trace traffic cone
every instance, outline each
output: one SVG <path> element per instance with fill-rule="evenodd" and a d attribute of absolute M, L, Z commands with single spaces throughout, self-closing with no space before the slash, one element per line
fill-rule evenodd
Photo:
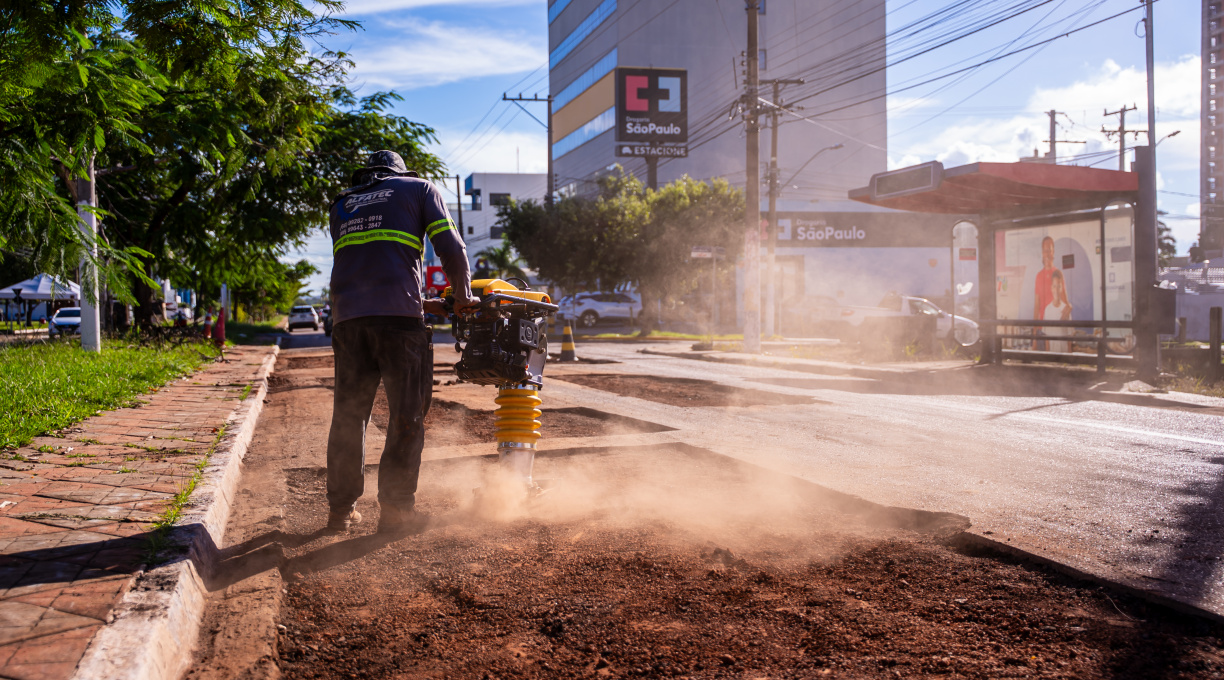
<path fill-rule="evenodd" d="M 213 329 L 213 340 L 217 347 L 223 351 L 226 337 L 226 311 L 223 307 L 218 314 L 217 320 Z"/>
<path fill-rule="evenodd" d="M 576 354 L 576 350 L 571 327 L 568 322 L 564 325 L 562 341 L 562 348 L 560 356 L 560 361 L 569 362 L 574 362 L 578 361 Z"/>

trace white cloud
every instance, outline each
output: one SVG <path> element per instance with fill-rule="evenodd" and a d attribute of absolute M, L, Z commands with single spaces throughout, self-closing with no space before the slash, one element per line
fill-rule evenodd
<path fill-rule="evenodd" d="M 344 14 L 349 15 L 368 15 L 391 11 L 416 9 L 425 7 L 446 5 L 455 6 L 535 6 L 540 7 L 541 16 L 544 12 L 542 0 L 346 0 Z"/>
<path fill-rule="evenodd" d="M 1127 113 L 1127 128 L 1133 130 L 1146 127 L 1146 77 L 1143 69 L 1123 68 L 1108 59 L 1099 67 L 1065 87 L 1034 89 L 1022 113 L 993 116 L 959 116 L 944 128 L 936 128 L 946 117 L 890 138 L 890 167 L 901 167 L 938 159 L 948 167 L 976 162 L 1013 162 L 1036 151 L 1043 156 L 1048 147 L 1049 119 L 1042 111 L 1054 108 L 1067 114 L 1058 117 L 1060 140 L 1084 140 L 1086 144 L 1063 144 L 1058 147 L 1059 156 L 1116 150 L 1118 139 L 1107 139 L 1100 128 L 1116 129 L 1119 118 L 1102 114 L 1134 103 L 1138 110 Z M 1162 189 L 1187 194 L 1198 194 L 1200 131 L 1200 59 L 1197 55 L 1156 64 L 1157 131 L 1160 136 L 1158 185 Z M 1192 219 L 1174 218 L 1168 220 L 1182 252 L 1198 237 L 1198 221 Z M 1193 215 L 1187 207 L 1193 199 L 1162 192 L 1159 205 L 1173 214 Z M 1117 169 L 1117 156 L 1102 155 L 1079 164 L 1093 163 L 1096 167 Z M 1143 134 L 1127 136 L 1127 146 L 1146 143 Z M 1165 137 L 1173 131 L 1181 131 L 1174 137 Z"/>
<path fill-rule="evenodd" d="M 1144 70 L 1135 68 L 1122 68 L 1111 60 L 1106 60 L 1097 74 L 1066 87 L 1036 90 L 1029 103 L 1041 107 L 1056 103 L 1059 110 L 1074 111 L 1080 110 L 1097 111 L 1104 107 L 1115 110 L 1122 105 L 1135 104 L 1139 110 L 1130 115 L 1141 121 L 1146 118 L 1146 75 Z M 1176 62 L 1163 62 L 1156 65 L 1156 94 L 1158 118 L 1174 118 L 1197 117 L 1200 106 L 1200 88 L 1201 68 L 1199 56 L 1185 56 Z"/>
<path fill-rule="evenodd" d="M 403 25 L 403 31 L 390 46 L 369 49 L 358 46 L 350 52 L 355 64 L 354 77 L 358 84 L 365 84 L 378 88 L 404 90 L 479 77 L 527 72 L 540 66 L 547 58 L 546 45 L 541 37 L 509 34 L 495 29 L 473 28 L 435 22 L 421 22 Z"/>
<path fill-rule="evenodd" d="M 1107 59 L 1099 70 L 1068 86 L 1057 88 L 1037 88 L 1029 98 L 1027 110 L 1038 111 L 1054 108 L 1067 114 L 1058 118 L 1062 137 L 1088 141 L 1087 145 L 1065 145 L 1059 148 L 1059 156 L 1116 148 L 1116 140 L 1110 141 L 1100 131 L 1101 127 L 1115 128 L 1118 117 L 1105 117 L 1102 112 L 1136 103 L 1138 110 L 1128 113 L 1128 129 L 1143 128 L 1146 117 L 1146 80 L 1142 70 L 1121 67 Z M 1004 118 L 984 116 L 960 118 L 957 123 L 932 134 L 932 124 L 893 139 L 893 151 L 896 157 L 938 159 L 949 165 L 982 161 L 1012 161 L 1032 154 L 1035 148 L 1043 155 L 1047 149 L 1048 119 L 1043 113 L 1023 113 Z M 1182 132 L 1176 137 L 1165 139 L 1160 148 L 1160 162 L 1162 170 L 1198 170 L 1200 63 L 1198 56 L 1188 56 L 1177 61 L 1157 64 L 1158 131 L 1162 136 L 1177 129 Z M 1117 167 L 1105 160 L 1099 167 Z M 1134 145 L 1134 136 L 1128 136 L 1127 146 Z"/>
<path fill-rule="evenodd" d="M 449 171 L 463 175 L 473 172 L 508 172 L 543 173 L 547 171 L 547 139 L 544 131 L 541 127 L 538 133 L 528 132 L 503 132 L 478 143 L 479 150 L 466 149 L 458 155 L 459 163 L 447 159 L 456 157 L 452 145 L 462 140 L 468 131 L 439 131 L 441 146 L 437 153 L 451 164 Z"/>

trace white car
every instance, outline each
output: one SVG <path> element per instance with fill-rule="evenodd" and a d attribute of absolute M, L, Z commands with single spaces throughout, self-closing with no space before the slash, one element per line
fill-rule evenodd
<path fill-rule="evenodd" d="M 591 293 L 581 293 L 563 298 L 559 303 L 560 313 L 565 319 L 576 321 L 582 328 L 592 328 L 603 319 L 613 319 L 630 323 L 641 311 L 642 307 L 639 294 L 629 292 L 593 292 Z"/>
<path fill-rule="evenodd" d="M 60 309 L 53 315 L 48 324 L 48 330 L 49 336 L 53 338 L 58 335 L 69 334 L 80 334 L 81 312 L 80 307 L 65 307 Z"/>
<path fill-rule="evenodd" d="M 925 298 L 910 296 L 896 296 L 884 306 L 874 307 L 843 305 L 832 297 L 816 295 L 792 302 L 789 306 L 802 325 L 804 332 L 827 333 L 835 337 L 849 337 L 871 319 L 926 315 L 935 318 L 935 331 L 937 339 L 950 342 L 954 341 L 961 346 L 968 347 L 977 343 L 980 337 L 980 326 L 971 319 L 945 312 Z"/>
<path fill-rule="evenodd" d="M 311 328 L 317 331 L 320 326 L 319 316 L 312 306 L 306 305 L 294 306 L 289 312 L 287 327 L 290 333 L 296 328 Z"/>

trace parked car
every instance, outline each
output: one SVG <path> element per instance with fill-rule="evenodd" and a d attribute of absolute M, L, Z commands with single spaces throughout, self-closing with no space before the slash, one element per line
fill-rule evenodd
<path fill-rule="evenodd" d="M 891 296 L 886 306 L 875 307 L 844 305 L 829 296 L 808 296 L 790 306 L 800 318 L 804 332 L 830 335 L 834 337 L 845 338 L 853 336 L 870 320 L 925 315 L 934 317 L 936 337 L 942 341 L 953 341 L 962 346 L 967 347 L 977 343 L 980 337 L 979 325 L 971 319 L 949 314 L 924 298 L 912 296 Z"/>
<path fill-rule="evenodd" d="M 306 305 L 291 307 L 287 325 L 288 331 L 291 332 L 296 328 L 304 328 L 308 327 L 318 331 L 320 324 L 320 320 L 318 314 L 312 306 Z"/>
<path fill-rule="evenodd" d="M 64 307 L 55 312 L 48 325 L 48 330 L 49 336 L 53 338 L 59 335 L 80 333 L 81 313 L 80 307 Z"/>
<path fill-rule="evenodd" d="M 576 321 L 582 328 L 592 328 L 602 320 L 609 319 L 630 322 L 641 312 L 641 301 L 638 293 L 626 292 L 592 292 L 566 296 L 559 301 L 560 314 L 567 320 Z"/>

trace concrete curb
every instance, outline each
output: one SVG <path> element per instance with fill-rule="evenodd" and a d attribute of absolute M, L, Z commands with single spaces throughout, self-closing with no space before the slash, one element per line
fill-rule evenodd
<path fill-rule="evenodd" d="M 933 371 L 962 370 L 969 368 L 969 365 L 947 368 L 934 369 L 927 367 L 917 367 L 911 370 L 885 367 L 869 367 L 830 361 L 807 360 L 802 362 L 784 359 L 773 359 L 766 357 L 748 357 L 728 356 L 717 353 L 687 352 L 667 352 L 644 349 L 639 351 L 644 354 L 684 359 L 789 370 L 826 375 L 835 375 L 876 379 L 884 379 L 918 373 L 929 373 Z"/>
<path fill-rule="evenodd" d="M 171 542 L 186 550 L 181 557 L 138 574 L 134 584 L 113 611 L 111 621 L 95 636 L 72 677 L 76 680 L 174 680 L 182 676 L 190 665 L 207 594 L 205 576 L 219 560 L 219 547 L 242 472 L 242 462 L 255 430 L 268 388 L 268 379 L 281 348 L 274 346 L 256 374 L 256 381 L 249 395 L 228 415 L 225 433 L 214 451 L 180 521 L 171 534 Z"/>

